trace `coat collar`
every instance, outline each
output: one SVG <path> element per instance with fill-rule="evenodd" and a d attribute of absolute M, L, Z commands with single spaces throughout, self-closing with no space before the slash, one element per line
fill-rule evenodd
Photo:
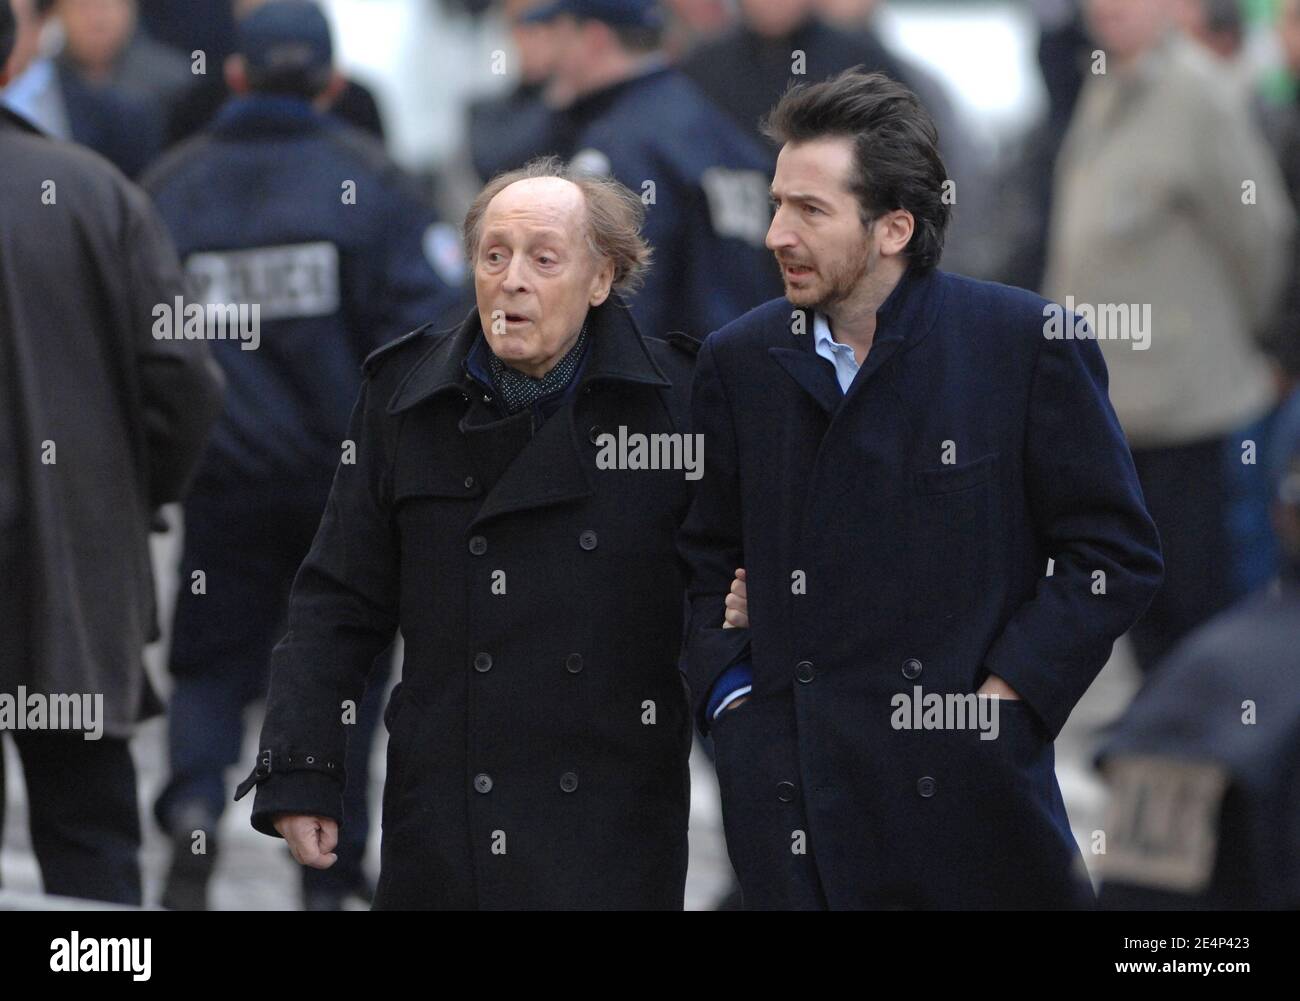
<path fill-rule="evenodd" d="M 897 351 L 909 351 L 920 343 L 933 329 L 941 312 L 944 290 L 938 271 L 919 272 L 910 266 L 877 311 L 877 327 L 872 346 L 847 394 L 841 393 L 832 366 L 817 354 L 812 330 L 813 318 L 810 311 L 804 311 L 805 324 L 802 336 L 790 331 L 789 346 L 769 347 L 769 355 L 829 414 L 835 413 L 841 406 L 860 395 L 864 387 Z"/>
<path fill-rule="evenodd" d="M 513 456 L 486 495 L 473 520 L 471 530 L 477 530 L 491 518 L 583 499 L 593 494 L 590 457 L 584 452 L 585 437 L 578 434 L 572 406 L 551 415 L 520 449 L 507 449 Z M 672 385 L 655 362 L 621 299 L 611 298 L 588 314 L 589 352 L 575 389 L 575 396 L 602 382 L 615 382 L 663 389 Z M 471 380 L 464 363 L 473 345 L 482 337 L 477 311 L 470 314 L 456 332 L 431 347 L 404 379 L 387 407 L 390 414 L 402 413 L 448 392 L 466 396 Z M 504 440 L 519 432 L 518 422 L 529 420 L 527 411 L 487 424 L 469 424 L 463 417 L 457 426 L 468 450 L 487 458 L 504 447 Z"/>
<path fill-rule="evenodd" d="M 603 381 L 620 381 L 664 388 L 672 386 L 650 354 L 621 297 L 613 295 L 603 304 L 592 309 L 588 316 L 589 355 L 580 377 L 579 389 Z M 468 378 L 465 361 L 474 345 L 482 337 L 478 311 L 473 309 L 453 334 L 439 340 L 418 360 L 396 390 L 387 407 L 389 414 L 398 414 L 442 393 L 450 391 L 464 393 Z"/>

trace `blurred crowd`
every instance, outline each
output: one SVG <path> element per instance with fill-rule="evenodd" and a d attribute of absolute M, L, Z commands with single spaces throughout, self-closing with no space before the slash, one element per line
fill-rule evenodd
<path fill-rule="evenodd" d="M 320 519 L 366 354 L 423 323 L 454 324 L 473 301 L 458 226 L 474 194 L 494 175 L 550 153 L 621 180 L 646 202 L 654 268 L 631 308 L 641 330 L 700 337 L 782 291 L 765 239 L 776 151 L 760 121 L 790 84 L 862 66 L 905 82 L 932 112 L 953 188 L 953 219 L 942 268 L 1027 288 L 1129 326 L 1099 333 L 1111 389 L 1165 553 L 1166 584 L 1130 640 L 1151 685 L 1134 711 L 1183 698 L 1177 685 L 1154 683 L 1171 657 L 1209 669 L 1183 645 L 1199 628 L 1270 585 L 1295 560 L 1295 519 L 1278 521 L 1279 496 L 1299 508 L 1290 460 L 1300 368 L 1300 259 L 1294 238 L 1300 179 L 1300 0 L 1033 0 L 1046 112 L 992 157 L 944 79 L 888 44 L 878 26 L 885 0 L 673 0 L 662 8 L 632 0 L 532 0 L 447 4 L 447 15 L 504 24 L 512 46 L 481 58 L 502 61 L 511 87 L 465 104 L 465 146 L 427 178 L 407 175 L 385 150 L 385 117 L 372 91 L 344 74 L 326 16 L 267 15 L 267 0 L 9 0 L 16 21 L 0 104 L 44 133 L 95 150 L 149 195 L 143 206 L 78 159 L 60 199 L 101 183 L 137 243 L 167 240 L 179 255 L 184 282 L 153 258 L 115 261 L 101 248 L 97 282 L 139 283 L 117 316 L 139 319 L 184 291 L 206 302 L 262 302 L 261 349 L 247 352 L 235 337 L 120 379 L 134 387 L 131 404 L 65 391 L 50 413 L 80 411 L 66 437 L 93 453 L 122 425 L 153 441 L 148 382 L 189 374 L 160 393 L 162 413 L 189 412 L 196 440 L 172 442 L 186 473 L 123 504 L 152 511 L 184 496 L 184 546 L 171 639 L 170 778 L 153 811 L 176 853 L 163 902 L 177 908 L 203 908 L 216 853 L 190 851 L 193 830 L 214 830 L 230 794 L 223 775 L 240 754 L 243 708 L 264 694 L 269 651 L 281 634 L 289 587 Z M 1 508 L 6 530 L 42 538 L 38 552 L 4 554 L 95 585 L 40 589 L 44 611 L 23 606 L 31 648 L 103 665 L 156 638 L 151 581 L 135 539 L 69 499 L 121 473 L 94 464 L 39 511 Z M 57 809 L 82 793 L 22 748 L 30 795 L 49 807 L 32 813 L 34 843 L 50 891 L 139 904 L 139 876 L 125 859 L 140 838 L 127 740 L 134 722 L 161 709 L 154 692 L 103 667 L 61 687 L 126 692 L 108 731 L 119 756 L 93 774 L 124 797 L 104 806 L 104 837 L 118 868 L 82 858 Z M 35 220 L 25 245 L 17 228 L 0 235 L 0 307 L 17 330 L 16 289 L 40 290 L 25 319 L 29 331 L 78 323 L 52 289 L 4 255 L 62 258 L 93 238 L 52 234 Z M 304 905 L 326 909 L 369 892 L 359 862 L 367 831 L 365 782 L 348 789 L 354 865 L 304 877 Z M 34 399 L 46 364 L 67 384 L 89 386 L 101 377 L 93 353 L 57 346 L 13 349 L 3 367 Z M 390 666 L 381 658 L 361 706 L 353 775 L 363 775 Z M 85 567 L 105 557 L 135 575 L 136 612 L 105 598 L 114 581 Z M 1290 664 L 1252 663 L 1253 648 L 1237 649 L 1235 670 L 1297 681 L 1293 644 Z M 0 684 L 42 684 L 40 668 L 9 657 Z M 98 291 L 85 305 L 86 323 L 117 322 Z M 1251 613 L 1300 635 L 1294 608 Z M 1282 61 L 1263 74 L 1251 42 L 1263 39 Z M 1183 751 L 1214 755 L 1231 742 L 1206 727 L 1206 746 Z M 98 547 L 49 542 L 80 534 L 98 539 Z M 224 572 L 238 587 L 202 590 Z M 37 459 L 4 455 L 15 471 Z M 1283 759 L 1296 762 L 1293 728 Z"/>

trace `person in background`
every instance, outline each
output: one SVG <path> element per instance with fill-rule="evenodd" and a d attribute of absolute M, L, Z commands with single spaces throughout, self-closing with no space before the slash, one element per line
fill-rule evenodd
<path fill-rule="evenodd" d="M 23 765 L 31 840 L 46 893 L 134 905 L 142 904 L 136 774 L 128 743 L 138 722 L 162 708 L 144 671 L 143 648 L 159 636 L 148 538 L 157 508 L 182 496 L 220 407 L 222 380 L 204 341 L 157 336 L 158 306 L 172 304 L 183 289 L 182 271 L 165 229 L 146 195 L 96 154 L 42 135 L 8 110 L 0 109 L 0 562 L 0 692 L 17 701 L 20 687 L 47 697 L 70 697 L 84 713 L 46 729 L 15 729 L 10 734 Z M 0 87 L 23 68 L 10 58 L 18 26 L 8 0 L 0 0 Z M 0 763 L 0 812 L 6 802 Z"/>
<path fill-rule="evenodd" d="M 553 144 L 553 112 L 546 99 L 555 59 L 554 29 L 553 25 L 523 20 L 523 15 L 538 5 L 536 0 L 506 0 L 504 10 L 518 63 L 516 85 L 507 94 L 472 102 L 467 109 L 468 149 L 479 187 L 492 177 L 547 152 Z"/>
<path fill-rule="evenodd" d="M 1252 595 L 1190 633 L 1160 665 L 1113 728 L 1096 759 L 1110 787 L 1105 853 L 1100 856 L 1100 906 L 1118 910 L 1295 910 L 1300 907 L 1300 664 L 1295 651 L 1300 647 L 1300 400 L 1298 396 L 1282 411 L 1266 466 L 1273 496 L 1273 522 L 1283 556 L 1274 586 Z"/>
<path fill-rule="evenodd" d="M 450 322 L 467 308 L 463 262 L 455 230 L 442 224 L 373 139 L 323 113 L 343 81 L 335 69 L 329 25 L 318 6 L 306 0 L 274 0 L 257 6 L 239 22 L 239 51 L 226 62 L 227 78 L 235 95 L 206 132 L 166 154 L 144 181 L 175 238 L 196 299 L 221 307 L 252 306 L 260 311 L 259 341 L 218 340 L 215 351 L 230 383 L 227 405 L 185 506 L 185 535 L 170 662 L 176 683 L 169 710 L 170 779 L 155 803 L 155 817 L 173 839 L 173 861 L 162 903 L 177 909 L 203 909 L 218 847 L 214 836 L 227 800 L 223 773 L 240 755 L 244 707 L 265 696 L 270 652 L 282 634 L 290 586 L 322 517 L 335 468 L 348 457 L 347 421 L 365 357 L 381 345 L 429 322 Z M 355 695 L 342 865 L 329 872 L 304 871 L 304 904 L 310 909 L 337 909 L 349 895 L 369 896 L 361 868 L 368 832 L 368 760 L 391 658 L 379 658 L 364 700 Z M 207 853 L 190 851 L 195 831 L 206 831 Z"/>
<path fill-rule="evenodd" d="M 225 74 L 213 72 L 199 78 L 175 103 L 166 123 L 164 145 L 170 147 L 203 130 L 231 95 Z M 381 142 L 385 142 L 385 128 L 379 107 L 372 93 L 364 85 L 344 76 L 342 85 L 331 92 L 327 109 L 337 118 L 372 135 Z M 229 5 L 233 18 L 240 19 L 268 0 L 220 0 Z M 204 37 L 203 25 L 193 24 L 196 40 Z M 181 29 L 173 29 L 170 37 L 175 41 Z"/>
<path fill-rule="evenodd" d="M 552 24 L 556 46 L 552 83 L 573 100 L 557 117 L 553 152 L 589 173 L 611 176 L 640 195 L 647 208 L 645 235 L 656 256 L 643 287 L 630 302 L 638 328 L 652 337 L 679 330 L 698 338 L 777 293 L 780 282 L 773 263 L 761 245 L 769 217 L 767 153 L 668 62 L 662 50 L 664 21 L 660 7 L 651 0 L 555 0 L 523 14 L 525 21 Z"/>
<path fill-rule="evenodd" d="M 17 47 L 25 68 L 5 89 L 4 104 L 53 137 L 77 141 L 101 154 L 130 177 L 138 176 L 161 148 L 160 117 L 151 101 L 130 95 L 114 85 L 90 82 L 51 46 L 58 42 L 59 31 L 54 15 L 58 0 L 13 0 L 18 27 Z"/>
<path fill-rule="evenodd" d="M 716 104 L 775 159 L 775 151 L 761 130 L 760 120 L 792 83 L 822 79 L 857 65 L 905 81 L 904 67 L 864 23 L 853 31 L 831 26 L 818 15 L 818 0 L 738 0 L 739 20 L 726 33 L 705 41 L 684 56 L 679 68 Z M 796 53 L 802 54 L 802 60 L 796 68 Z"/>
<path fill-rule="evenodd" d="M 1265 348 L 1279 366 L 1283 378 L 1282 391 L 1288 393 L 1300 385 L 1300 239 L 1293 241 L 1291 262 L 1284 285 L 1282 301 L 1268 328 L 1264 343 Z M 1274 134 L 1274 147 L 1286 180 L 1287 187 L 1293 206 L 1300 206 L 1300 87 L 1297 87 L 1290 102 L 1278 112 Z M 1300 83 L 1300 0 L 1282 0 L 1278 13 L 1277 33 L 1286 66 L 1293 79 Z"/>
<path fill-rule="evenodd" d="M 1273 156 L 1252 123 L 1248 109 L 1208 56 L 1173 26 L 1173 0 L 1089 0 L 1087 12 L 1093 33 L 1106 54 L 1105 72 L 1089 76 L 1058 161 L 1045 286 L 1050 299 L 1095 308 L 1095 333 L 1108 363 L 1111 398 L 1130 443 L 1146 501 L 1159 530 L 1167 564 L 1164 584 L 1131 636 L 1139 664 L 1149 670 L 1190 630 L 1234 602 L 1248 585 L 1231 518 L 1240 472 L 1260 445 L 1252 428 L 1268 414 L 1276 398 L 1275 376 L 1253 340 L 1271 315 L 1286 269 L 1295 215 Z"/>
<path fill-rule="evenodd" d="M 60 59 L 93 86 L 112 86 L 134 99 L 150 104 L 162 121 L 181 93 L 191 86 L 193 78 L 190 60 L 148 36 L 139 24 L 135 0 L 55 0 L 54 11 L 63 28 L 65 42 Z"/>

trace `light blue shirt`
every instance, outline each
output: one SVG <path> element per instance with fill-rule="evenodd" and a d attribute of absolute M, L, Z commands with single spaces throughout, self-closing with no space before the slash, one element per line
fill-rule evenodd
<path fill-rule="evenodd" d="M 847 393 L 860 367 L 855 357 L 852 346 L 834 341 L 827 318 L 822 313 L 814 313 L 814 329 L 815 347 L 818 354 L 832 363 L 843 394 Z"/>
<path fill-rule="evenodd" d="M 71 139 L 71 130 L 58 79 L 57 70 L 52 59 L 43 58 L 32 62 L 24 72 L 3 89 L 0 102 L 49 134 L 62 139 Z"/>

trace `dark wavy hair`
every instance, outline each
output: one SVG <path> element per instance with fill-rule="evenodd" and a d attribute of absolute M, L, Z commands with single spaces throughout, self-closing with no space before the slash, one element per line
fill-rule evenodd
<path fill-rule="evenodd" d="M 886 76 L 855 67 L 825 81 L 792 85 L 763 122 L 763 133 L 779 144 L 804 142 L 840 136 L 854 140 L 855 172 L 849 187 L 859 201 L 864 227 L 886 212 L 904 208 L 914 216 L 915 230 L 906 251 L 913 265 L 925 271 L 936 268 L 940 260 L 951 212 L 943 197 L 947 173 L 938 150 L 938 132 L 931 116 L 911 89 Z"/>

